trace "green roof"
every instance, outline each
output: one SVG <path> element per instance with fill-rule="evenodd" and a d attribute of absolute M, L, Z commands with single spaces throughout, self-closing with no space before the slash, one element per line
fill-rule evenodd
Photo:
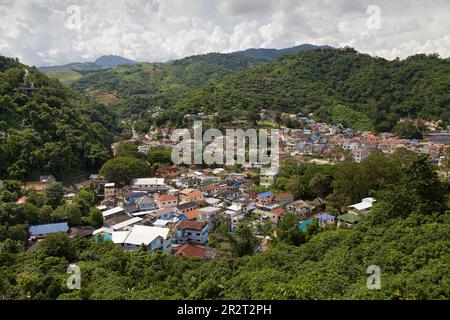
<path fill-rule="evenodd" d="M 345 214 L 338 217 L 338 220 L 341 220 L 348 223 L 355 223 L 362 219 L 361 218 L 359 215 L 350 212 L 350 213 Z"/>

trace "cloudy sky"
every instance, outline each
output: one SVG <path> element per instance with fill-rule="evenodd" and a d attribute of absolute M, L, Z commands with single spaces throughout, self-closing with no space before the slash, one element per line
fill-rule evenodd
<path fill-rule="evenodd" d="M 195 54 L 211 52 L 228 52 L 253 48 L 281 48 L 307 43 L 340 47 L 348 45 L 360 51 L 390 59 L 397 57 L 403 58 L 416 53 L 438 53 L 443 57 L 450 57 L 450 0 L 222 0 L 0 0 L 0 54 L 20 58 L 22 62 L 33 65 L 50 65 L 81 61 L 91 61 L 103 54 L 114 54 L 141 61 L 163 61 Z"/>

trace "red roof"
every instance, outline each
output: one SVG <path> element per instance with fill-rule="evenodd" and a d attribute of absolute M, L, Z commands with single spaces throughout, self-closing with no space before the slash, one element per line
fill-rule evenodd
<path fill-rule="evenodd" d="M 272 213 L 279 216 L 283 215 L 287 212 L 282 208 L 278 208 L 274 209 L 270 212 Z"/>
<path fill-rule="evenodd" d="M 187 212 L 183 214 L 188 220 L 192 220 L 198 217 L 199 214 L 197 210 L 194 210 Z"/>
<path fill-rule="evenodd" d="M 203 229 L 205 225 L 205 222 L 201 221 L 194 221 L 184 220 L 180 222 L 177 227 L 179 229 L 184 229 L 199 230 L 199 231 Z"/>
<path fill-rule="evenodd" d="M 219 187 L 216 185 L 210 185 L 206 187 L 207 192 L 208 191 L 213 190 L 217 190 Z"/>
<path fill-rule="evenodd" d="M 170 195 L 162 195 L 157 198 L 157 201 L 161 202 L 166 201 L 172 201 L 177 200 L 177 197 Z"/>
<path fill-rule="evenodd" d="M 184 245 L 180 247 L 178 251 L 176 252 L 175 256 L 181 256 L 194 257 L 198 257 L 203 258 L 205 255 L 206 250 L 203 247 L 191 245 L 189 244 L 184 244 Z"/>
<path fill-rule="evenodd" d="M 275 196 L 276 200 L 281 200 L 289 198 L 293 196 L 292 194 L 288 193 L 282 193 L 284 194 L 280 194 Z"/>

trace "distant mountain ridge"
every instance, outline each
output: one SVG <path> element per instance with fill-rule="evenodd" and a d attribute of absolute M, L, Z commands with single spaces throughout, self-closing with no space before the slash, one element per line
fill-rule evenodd
<path fill-rule="evenodd" d="M 283 56 L 296 54 L 303 51 L 307 51 L 321 49 L 332 49 L 332 47 L 327 45 L 323 46 L 319 46 L 308 44 L 304 44 L 288 48 L 280 49 L 253 48 L 242 51 L 235 52 L 235 54 L 240 54 L 244 56 L 253 58 L 258 59 L 271 60 L 275 60 Z"/>
<path fill-rule="evenodd" d="M 80 62 L 70 63 L 65 65 L 47 66 L 38 67 L 39 70 L 43 72 L 51 72 L 74 71 L 96 71 L 116 67 L 122 65 L 132 64 L 136 64 L 137 62 L 120 56 L 112 55 L 103 55 L 95 60 L 94 62 L 86 62 L 82 63 Z"/>
<path fill-rule="evenodd" d="M 138 62 L 116 55 L 104 55 L 92 62 L 87 62 L 83 63 L 77 62 L 64 65 L 46 66 L 38 67 L 39 70 L 43 72 L 80 71 L 97 71 L 112 68 L 122 65 L 138 64 Z M 329 46 L 319 46 L 308 44 L 304 44 L 296 46 L 282 49 L 252 48 L 242 51 L 234 52 L 223 54 L 231 57 L 242 56 L 254 59 L 269 61 L 275 60 L 283 56 L 295 54 L 304 51 L 333 48 Z M 197 57 L 197 55 L 186 57 L 181 59 L 171 60 L 165 63 L 172 63 L 176 61 L 182 61 L 193 57 Z"/>

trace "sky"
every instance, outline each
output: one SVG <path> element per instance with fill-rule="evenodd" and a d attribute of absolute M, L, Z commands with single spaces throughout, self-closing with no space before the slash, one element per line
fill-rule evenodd
<path fill-rule="evenodd" d="M 254 48 L 283 48 L 306 43 L 339 47 L 350 46 L 362 52 L 390 59 L 403 58 L 419 53 L 437 53 L 442 57 L 450 57 L 450 0 L 226 0 L 0 0 L 0 54 L 18 58 L 26 64 L 39 66 L 91 61 L 102 55 L 109 54 L 120 55 L 137 61 L 160 62 L 208 52 L 230 52 Z"/>

